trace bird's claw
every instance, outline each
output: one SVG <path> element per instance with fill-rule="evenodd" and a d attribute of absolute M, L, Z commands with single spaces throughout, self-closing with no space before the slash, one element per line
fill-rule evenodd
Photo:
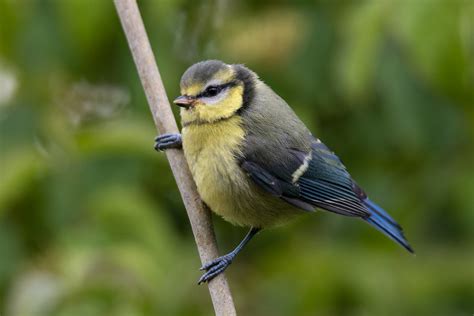
<path fill-rule="evenodd" d="M 201 267 L 200 270 L 206 270 L 206 273 L 202 275 L 200 279 L 198 280 L 198 284 L 205 283 L 203 282 L 208 282 L 221 273 L 232 263 L 233 257 L 234 256 L 228 255 L 224 255 L 209 262 Z"/>
<path fill-rule="evenodd" d="M 155 144 L 154 146 L 155 150 L 159 151 L 163 151 L 167 149 L 176 148 L 181 148 L 182 146 L 182 139 L 180 134 L 162 134 L 164 135 L 160 135 L 155 138 Z"/>

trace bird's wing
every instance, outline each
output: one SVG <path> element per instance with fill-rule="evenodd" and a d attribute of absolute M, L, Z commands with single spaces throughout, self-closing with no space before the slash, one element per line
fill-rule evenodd
<path fill-rule="evenodd" d="M 244 157 L 241 162 L 241 167 L 258 186 L 273 195 L 303 210 L 312 211 L 316 207 L 342 215 L 362 218 L 370 224 L 400 244 L 413 254 L 413 250 L 408 243 L 399 224 L 382 208 L 370 200 L 364 192 L 353 180 L 340 159 L 325 145 L 317 139 L 313 139 L 310 153 L 290 149 L 283 159 L 280 155 L 280 160 L 274 162 L 268 154 L 253 153 L 250 159 Z"/>
<path fill-rule="evenodd" d="M 316 207 L 343 215 L 366 218 L 370 216 L 359 195 L 363 193 L 354 182 L 339 158 L 319 140 L 313 139 L 310 152 L 304 152 L 294 149 L 288 149 L 283 160 L 280 156 L 280 161 L 275 161 L 268 159 L 269 155 L 255 153 L 259 148 L 254 148 L 251 156 L 241 159 L 241 167 L 257 185 L 271 194 L 280 198 L 293 205 L 305 210 L 312 210 Z"/>

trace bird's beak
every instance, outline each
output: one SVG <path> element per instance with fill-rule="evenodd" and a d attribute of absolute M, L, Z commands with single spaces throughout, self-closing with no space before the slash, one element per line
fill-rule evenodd
<path fill-rule="evenodd" d="M 188 96 L 183 95 L 178 97 L 172 102 L 175 104 L 181 107 L 188 109 L 193 106 L 194 106 L 195 100 L 195 98 Z"/>

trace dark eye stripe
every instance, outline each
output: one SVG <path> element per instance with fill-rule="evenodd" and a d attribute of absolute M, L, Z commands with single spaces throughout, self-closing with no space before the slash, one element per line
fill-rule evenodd
<path fill-rule="evenodd" d="M 205 90 L 196 96 L 197 98 L 204 97 L 212 97 L 218 95 L 220 92 L 229 87 L 234 86 L 238 83 L 234 81 L 230 81 L 230 82 L 221 85 L 211 86 L 207 87 Z"/>

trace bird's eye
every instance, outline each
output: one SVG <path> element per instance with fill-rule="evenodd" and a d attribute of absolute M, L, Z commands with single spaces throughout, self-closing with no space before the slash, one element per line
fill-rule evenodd
<path fill-rule="evenodd" d="M 213 97 L 217 95 L 221 90 L 221 88 L 217 86 L 211 86 L 207 88 L 204 93 L 204 96 L 209 97 Z"/>

